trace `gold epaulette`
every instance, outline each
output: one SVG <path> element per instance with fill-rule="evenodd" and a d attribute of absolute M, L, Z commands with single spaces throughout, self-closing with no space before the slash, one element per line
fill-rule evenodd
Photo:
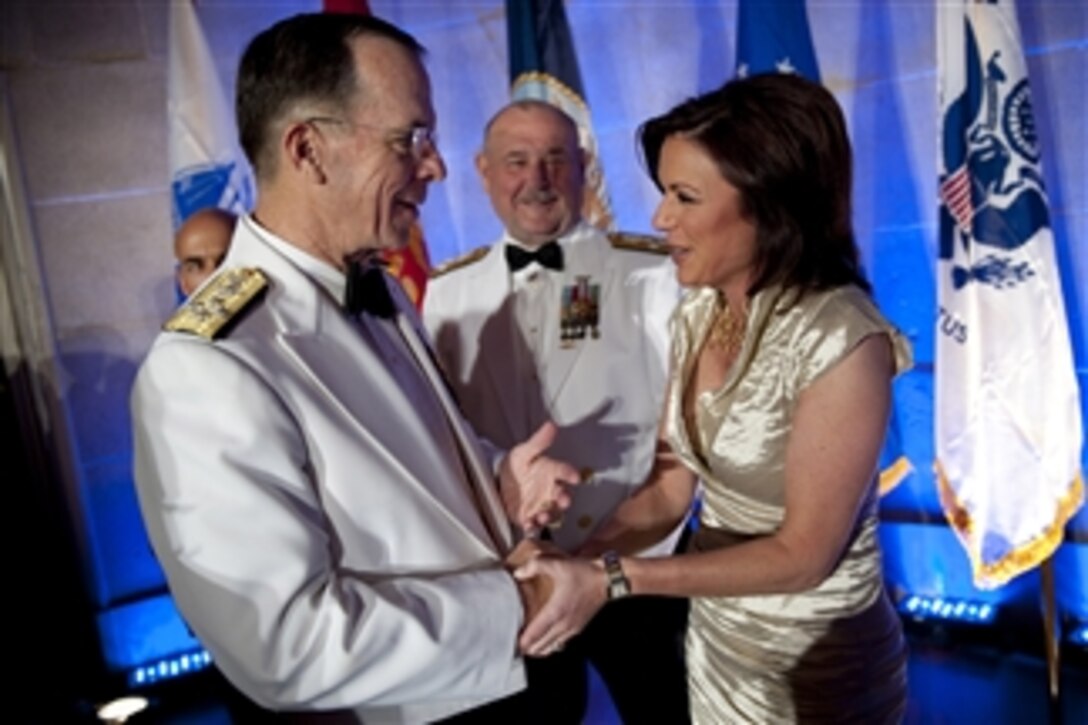
<path fill-rule="evenodd" d="M 491 248 L 483 245 L 460 256 L 447 261 L 433 268 L 430 273 L 430 278 L 433 279 L 455 270 L 469 265 L 483 258 Z"/>
<path fill-rule="evenodd" d="M 268 280 L 258 268 L 232 268 L 221 271 L 175 312 L 162 328 L 167 331 L 191 333 L 212 340 L 268 286 Z"/>
<path fill-rule="evenodd" d="M 662 238 L 649 235 L 624 232 L 608 232 L 608 238 L 614 248 L 623 250 L 647 252 L 664 255 L 670 253 Z"/>

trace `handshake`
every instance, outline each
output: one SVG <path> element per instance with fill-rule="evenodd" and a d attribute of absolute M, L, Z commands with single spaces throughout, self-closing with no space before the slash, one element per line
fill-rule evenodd
<path fill-rule="evenodd" d="M 579 633 L 607 601 L 608 578 L 600 560 L 572 557 L 550 543 L 526 538 L 508 556 L 505 563 L 517 582 L 525 614 L 525 624 L 518 637 L 518 649 L 524 656 L 543 657 L 559 652 L 569 639 Z"/>
<path fill-rule="evenodd" d="M 542 657 L 560 651 L 569 638 L 579 633 L 607 600 L 608 577 L 600 560 L 572 557 L 553 545 L 534 537 L 539 531 L 559 519 L 571 502 L 568 488 L 581 482 L 581 476 L 572 466 L 546 457 L 545 452 L 555 439 L 557 429 L 551 422 L 543 424 L 530 439 L 512 449 L 500 467 L 500 490 L 509 519 L 521 527 L 525 537 L 507 557 L 505 564 L 517 582 L 523 605 L 525 625 L 519 635 L 518 649 L 525 656 Z"/>

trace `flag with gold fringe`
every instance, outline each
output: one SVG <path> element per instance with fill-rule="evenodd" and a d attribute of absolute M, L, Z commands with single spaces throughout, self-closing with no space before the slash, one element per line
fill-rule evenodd
<path fill-rule="evenodd" d="M 615 223 L 589 110 L 585 97 L 577 58 L 563 3 L 559 0 L 506 0 L 506 10 L 511 96 L 514 100 L 526 98 L 546 101 L 560 108 L 577 122 L 581 146 L 586 151 L 586 181 L 583 215 L 586 220 L 605 230 L 614 230 Z"/>
<path fill-rule="evenodd" d="M 1078 390 L 1040 160 L 1040 147 L 1014 2 L 1004 0 L 984 2 L 946 2 L 938 5 L 939 217 L 935 391 L 935 440 L 937 485 L 946 516 L 966 549 L 977 587 L 995 588 L 1046 560 L 1061 544 L 1065 525 L 1084 501 L 1080 462 L 1083 439 Z"/>
<path fill-rule="evenodd" d="M 892 413 L 889 424 L 887 433 L 881 456 L 878 491 L 881 496 L 885 495 L 898 486 L 914 469 L 909 459 L 903 452 L 904 444 L 898 416 Z"/>
<path fill-rule="evenodd" d="M 240 148 L 233 117 L 192 0 L 184 0 L 170 4 L 168 63 L 168 147 L 173 219 L 175 229 L 194 212 L 210 207 L 218 207 L 243 215 L 252 208 L 254 197 L 252 172 Z"/>
<path fill-rule="evenodd" d="M 420 225 L 417 223 L 412 226 L 408 243 L 403 248 L 383 251 L 383 257 L 388 264 L 387 271 L 398 280 L 407 295 L 417 309 L 421 308 L 431 267 L 427 246 Z M 329 13 L 338 13 L 371 15 L 368 0 L 323 0 L 323 11 Z"/>

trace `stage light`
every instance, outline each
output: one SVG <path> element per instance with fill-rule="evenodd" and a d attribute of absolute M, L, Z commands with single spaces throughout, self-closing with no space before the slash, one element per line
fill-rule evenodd
<path fill-rule="evenodd" d="M 125 696 L 109 702 L 98 708 L 96 712 L 98 719 L 104 722 L 118 725 L 127 721 L 130 717 L 143 711 L 148 707 L 149 703 L 147 699 L 139 696 Z"/>
<path fill-rule="evenodd" d="M 1069 627 L 1067 637 L 1069 642 L 1076 646 L 1084 648 L 1088 648 L 1088 623 L 1079 623 Z"/>
<path fill-rule="evenodd" d="M 192 673 L 203 669 L 211 664 L 211 656 L 206 650 L 202 649 L 139 666 L 129 671 L 128 678 L 129 685 L 135 687 L 145 686 Z"/>
<path fill-rule="evenodd" d="M 900 600 L 898 607 L 899 612 L 916 620 L 938 620 L 979 624 L 988 624 L 993 622 L 997 613 L 997 607 L 989 603 L 955 599 L 944 597 L 928 597 L 920 595 L 909 595 Z"/>

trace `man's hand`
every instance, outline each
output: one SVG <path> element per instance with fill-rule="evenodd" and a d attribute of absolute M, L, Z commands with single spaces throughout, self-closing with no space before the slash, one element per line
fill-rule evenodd
<path fill-rule="evenodd" d="M 504 563 L 507 569 L 513 571 L 524 565 L 530 560 L 542 555 L 551 555 L 561 557 L 567 556 L 564 551 L 551 542 L 532 539 L 522 539 L 507 556 Z"/>
<path fill-rule="evenodd" d="M 568 487 L 579 483 L 581 479 L 579 472 L 571 465 L 542 455 L 555 439 L 557 428 L 553 423 L 547 421 L 528 440 L 514 447 L 500 464 L 500 492 L 507 515 L 512 522 L 521 528 L 526 536 L 532 536 L 545 526 L 559 519 L 562 513 L 571 503 Z"/>
<path fill-rule="evenodd" d="M 546 575 L 527 579 L 516 579 L 524 610 L 524 622 L 528 623 L 532 621 L 543 607 L 552 594 L 553 588 L 551 580 Z M 517 569 L 526 563 L 532 558 L 539 556 L 545 552 L 562 554 L 555 547 L 547 543 L 524 538 L 507 557 L 505 561 L 506 567 L 512 571 Z"/>
<path fill-rule="evenodd" d="M 538 582 L 537 587 L 547 588 L 547 596 L 519 635 L 519 650 L 527 656 L 542 657 L 560 651 L 568 640 L 582 630 L 606 601 L 606 574 L 597 561 L 569 558 L 563 555 L 537 553 L 514 571 L 514 577 L 521 583 Z"/>

